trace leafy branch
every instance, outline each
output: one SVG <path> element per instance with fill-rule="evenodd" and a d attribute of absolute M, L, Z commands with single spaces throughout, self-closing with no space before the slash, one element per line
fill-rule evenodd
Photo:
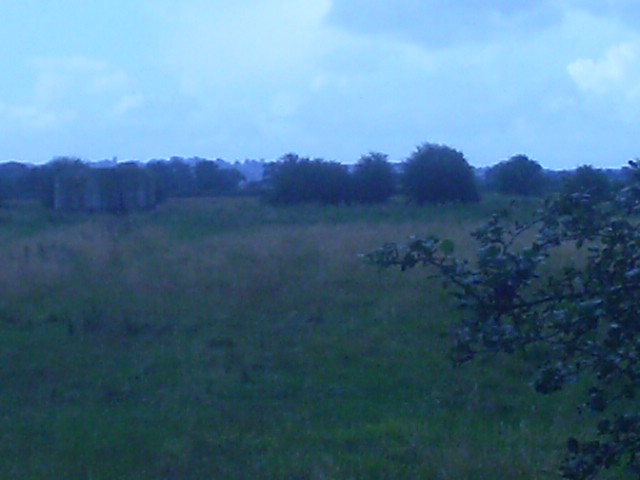
<path fill-rule="evenodd" d="M 462 363 L 488 352 L 515 353 L 535 344 L 544 348 L 545 358 L 536 368 L 535 391 L 546 394 L 558 391 L 579 376 L 585 376 L 591 384 L 584 402 L 578 406 L 595 412 L 598 418 L 597 439 L 568 439 L 565 459 L 560 468 L 562 476 L 569 479 L 589 479 L 614 466 L 623 466 L 640 475 L 640 416 L 636 414 L 640 372 L 640 230 L 637 223 L 640 206 L 640 168 L 638 162 L 630 162 L 631 182 L 614 197 L 603 200 L 584 193 L 567 193 L 548 199 L 529 222 L 522 223 L 513 218 L 511 208 L 494 215 L 471 235 L 479 245 L 474 261 L 454 257 L 454 242 L 436 237 L 414 238 L 403 244 L 389 243 L 363 256 L 368 262 L 384 267 L 398 267 L 403 270 L 421 266 L 431 269 L 447 284 L 464 315 L 457 328 L 452 353 L 455 362 Z"/>

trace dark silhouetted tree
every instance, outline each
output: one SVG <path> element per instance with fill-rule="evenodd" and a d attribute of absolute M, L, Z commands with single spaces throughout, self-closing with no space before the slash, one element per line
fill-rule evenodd
<path fill-rule="evenodd" d="M 353 199 L 357 202 L 370 204 L 386 202 L 395 192 L 396 176 L 393 166 L 389 163 L 387 155 L 381 153 L 373 152 L 369 154 L 362 156 L 354 167 L 352 175 L 353 183 Z"/>
<path fill-rule="evenodd" d="M 145 166 L 154 176 L 157 183 L 158 193 L 161 199 L 176 197 L 186 197 L 194 195 L 195 189 L 195 179 L 194 174 L 189 164 L 180 157 L 172 157 L 169 161 L 163 160 L 152 160 Z"/>
<path fill-rule="evenodd" d="M 473 171 L 462 153 L 448 146 L 427 143 L 420 146 L 406 161 L 403 166 L 402 179 L 402 187 L 409 200 L 422 204 L 426 203 L 463 202 L 474 202 L 480 200 L 474 177 Z"/>
<path fill-rule="evenodd" d="M 0 196 L 6 199 L 17 199 L 34 198 L 37 194 L 32 181 L 32 173 L 33 167 L 29 165 L 13 161 L 0 164 Z"/>
<path fill-rule="evenodd" d="M 238 170 L 230 168 L 220 168 L 216 162 L 208 160 L 201 160 L 196 163 L 194 167 L 195 185 L 197 195 L 206 196 L 212 196 L 229 195 L 237 193 L 240 182 L 245 178 Z"/>
<path fill-rule="evenodd" d="M 489 188 L 503 194 L 528 196 L 541 194 L 545 189 L 545 176 L 542 166 L 537 162 L 529 158 L 525 155 L 516 155 L 505 161 L 501 162 L 494 166 L 487 172 Z"/>
<path fill-rule="evenodd" d="M 311 160 L 292 153 L 284 155 L 279 161 L 265 165 L 265 196 L 268 201 L 275 204 L 291 204 L 313 202 L 325 204 L 336 204 L 350 201 L 351 195 L 351 179 L 345 166 L 337 162 L 331 162 L 318 159 Z"/>
<path fill-rule="evenodd" d="M 612 185 L 608 176 L 601 170 L 588 165 L 584 165 L 577 168 L 576 170 L 569 174 L 564 183 L 562 192 L 567 193 L 571 193 L 586 194 L 592 197 L 596 200 L 605 200 L 611 197 L 612 193 Z"/>

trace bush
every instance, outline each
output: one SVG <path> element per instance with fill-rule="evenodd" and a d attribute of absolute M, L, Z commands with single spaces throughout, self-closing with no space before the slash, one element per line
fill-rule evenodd
<path fill-rule="evenodd" d="M 395 190 L 395 173 L 391 164 L 389 163 L 387 155 L 380 153 L 370 153 L 369 155 L 362 156 L 354 168 L 352 176 L 353 182 L 353 192 L 354 200 L 361 203 L 369 204 L 386 202 L 393 194 Z"/>
<path fill-rule="evenodd" d="M 545 186 L 545 178 L 542 166 L 537 162 L 524 155 L 516 155 L 508 160 L 501 162 L 489 169 L 487 179 L 491 189 L 503 194 L 528 196 L 541 194 Z"/>
<path fill-rule="evenodd" d="M 475 263 L 453 257 L 454 246 L 451 241 L 434 238 L 414 239 L 405 245 L 389 244 L 365 256 L 373 263 L 385 266 L 400 266 L 403 270 L 421 265 L 435 269 L 449 284 L 465 316 L 458 326 L 452 356 L 457 363 L 468 361 L 483 353 L 515 354 L 536 346 L 546 353 L 533 367 L 536 372 L 533 384 L 537 392 L 544 394 L 556 392 L 580 378 L 589 385 L 583 402 L 577 407 L 593 411 L 594 437 L 584 439 L 568 438 L 566 455 L 560 469 L 562 476 L 569 479 L 591 479 L 610 467 L 627 468 L 637 476 L 640 469 L 640 415 L 637 408 L 637 396 L 640 392 L 640 323 L 637 315 L 640 302 L 640 232 L 638 228 L 640 209 L 640 166 L 631 161 L 635 181 L 608 201 L 600 201 L 595 196 L 567 193 L 548 200 L 532 221 L 525 223 L 511 217 L 508 211 L 494 215 L 488 223 L 472 234 L 479 244 Z M 570 256 L 564 265 L 557 265 L 567 249 L 585 250 L 582 261 L 577 265 Z M 553 269 L 546 266 L 553 257 Z"/>
<path fill-rule="evenodd" d="M 336 204 L 351 201 L 351 179 L 345 166 L 337 162 L 330 162 L 319 159 L 311 160 L 291 153 L 282 157 L 279 161 L 268 164 L 265 169 L 265 182 L 267 186 L 265 192 L 266 199 L 271 203 L 284 205 L 313 202 L 324 204 Z"/>
<path fill-rule="evenodd" d="M 432 144 L 424 144 L 418 148 L 403 165 L 402 182 L 403 190 L 409 199 L 419 204 L 453 202 L 459 201 L 466 202 L 474 202 L 479 200 L 479 196 L 472 170 L 462 153 L 447 146 Z"/>

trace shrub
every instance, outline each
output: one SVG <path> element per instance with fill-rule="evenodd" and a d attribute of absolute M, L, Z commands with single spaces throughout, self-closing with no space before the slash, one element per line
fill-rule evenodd
<path fill-rule="evenodd" d="M 439 203 L 459 201 L 466 202 L 474 202 L 480 200 L 472 170 L 462 153 L 447 146 L 432 144 L 425 144 L 418 147 L 403 165 L 402 182 L 403 190 L 409 199 L 419 204 L 430 203 Z"/>

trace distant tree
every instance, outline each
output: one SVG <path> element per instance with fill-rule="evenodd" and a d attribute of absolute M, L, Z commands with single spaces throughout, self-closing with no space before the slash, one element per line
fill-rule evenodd
<path fill-rule="evenodd" d="M 474 177 L 473 171 L 462 153 L 448 146 L 427 143 L 418 147 L 403 165 L 402 180 L 403 191 L 410 200 L 419 204 L 462 201 L 463 202 L 474 202 L 480 200 Z"/>
<path fill-rule="evenodd" d="M 208 160 L 202 160 L 195 163 L 194 170 L 196 193 L 199 195 L 213 196 L 220 195 L 228 195 L 237 193 L 240 182 L 244 180 L 244 176 L 237 170 L 233 168 L 220 168 L 216 162 Z"/>
<path fill-rule="evenodd" d="M 542 166 L 537 162 L 529 158 L 525 155 L 520 154 L 512 157 L 508 160 L 499 163 L 491 168 L 487 174 L 490 188 L 500 193 L 508 195 L 517 195 L 528 196 L 541 194 L 544 190 L 545 184 L 545 176 Z"/>
<path fill-rule="evenodd" d="M 154 176 L 157 183 L 158 193 L 160 198 L 179 197 L 184 197 L 193 195 L 195 191 L 195 181 L 194 174 L 189 164 L 182 157 L 172 157 L 169 161 L 163 160 L 153 160 L 147 163 L 146 167 Z"/>
<path fill-rule="evenodd" d="M 579 167 L 568 176 L 565 181 L 562 189 L 564 193 L 574 193 L 587 194 L 595 200 L 605 200 L 610 198 L 613 194 L 611 182 L 606 174 L 601 170 L 588 165 L 584 165 Z"/>
<path fill-rule="evenodd" d="M 545 188 L 548 193 L 562 193 L 565 183 L 568 178 L 572 173 L 572 171 L 562 170 L 545 170 Z"/>
<path fill-rule="evenodd" d="M 12 161 L 0 164 L 0 195 L 7 199 L 16 199 L 33 198 L 37 194 L 30 181 L 33 167 L 26 164 Z"/>
<path fill-rule="evenodd" d="M 395 191 L 395 173 L 391 164 L 389 163 L 387 155 L 381 153 L 373 152 L 369 154 L 362 156 L 354 168 L 352 176 L 353 182 L 353 197 L 355 201 L 368 204 L 377 203 L 381 203 L 387 201 Z"/>
<path fill-rule="evenodd" d="M 351 201 L 351 180 L 347 168 L 338 162 L 331 162 L 318 159 L 311 160 L 293 153 L 285 154 L 279 161 L 265 165 L 265 182 L 267 186 L 265 190 L 265 196 L 268 201 L 275 204 L 291 204 L 313 202 L 325 204 L 334 204 Z"/>

